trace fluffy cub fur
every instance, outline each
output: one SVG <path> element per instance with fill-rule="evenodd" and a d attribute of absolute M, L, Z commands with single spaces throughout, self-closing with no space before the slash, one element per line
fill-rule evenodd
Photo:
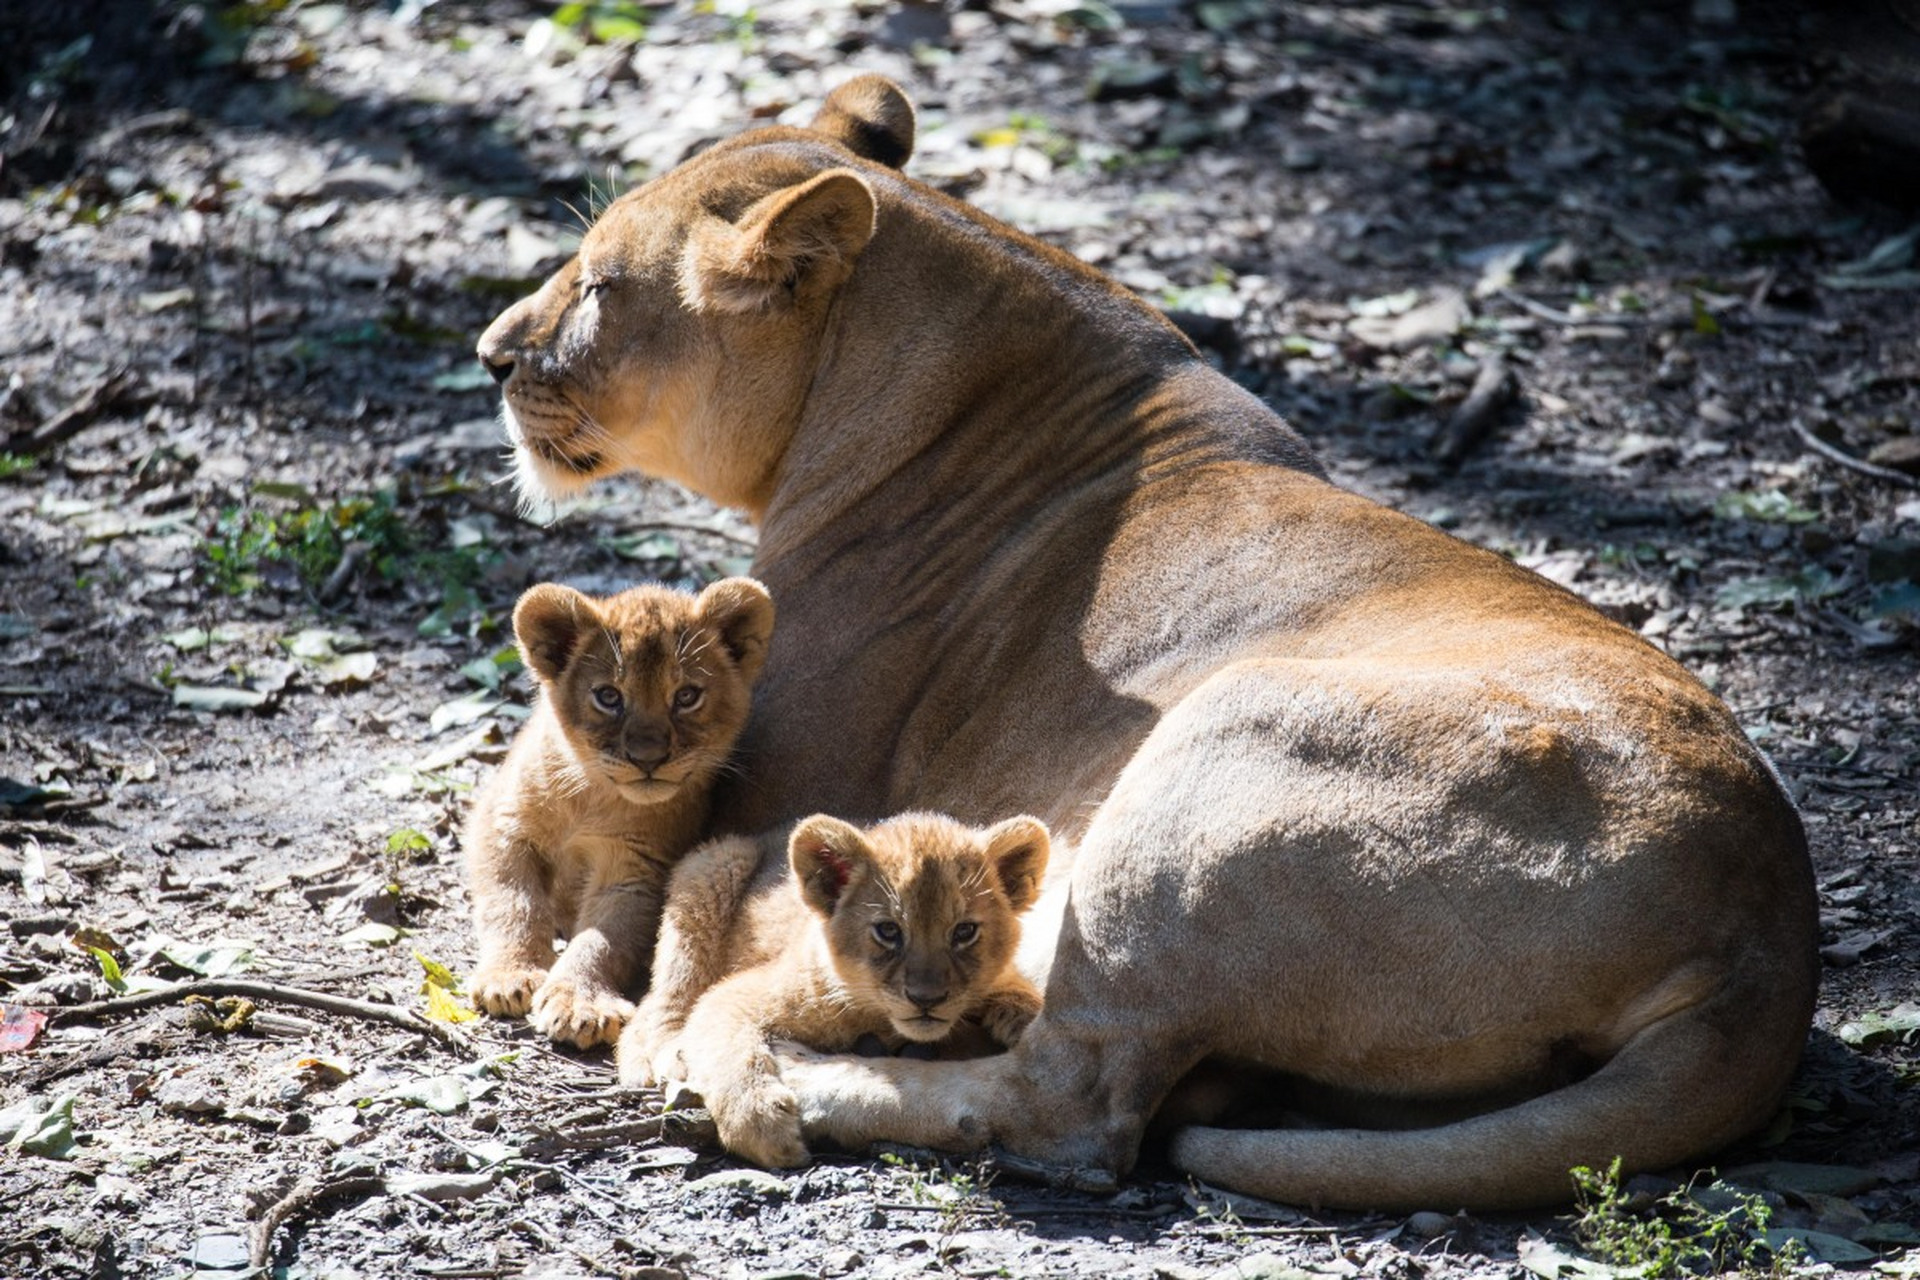
<path fill-rule="evenodd" d="M 744 837 L 716 841 L 689 855 L 673 876 L 653 985 L 619 1046 L 619 1068 L 624 1082 L 684 1081 L 703 1097 L 729 1150 L 763 1166 L 794 1166 L 808 1158 L 795 1101 L 780 1079 L 768 1042 L 786 1038 L 823 1051 L 844 1051 L 873 1036 L 889 1048 L 946 1043 L 972 1026 L 1004 1046 L 1014 1042 L 1040 1010 L 1041 994 L 1013 967 L 1023 913 L 1038 897 L 1051 843 L 1045 825 L 1025 815 L 979 830 L 936 815 L 914 813 L 863 830 L 831 817 L 814 816 L 795 827 L 785 852 Z"/>
<path fill-rule="evenodd" d="M 612 1042 L 634 1009 L 625 994 L 646 971 L 668 875 L 705 826 L 710 791 L 748 717 L 752 684 L 762 667 L 773 624 L 773 603 L 760 583 L 731 577 L 693 595 L 648 585 L 600 599 L 552 583 L 533 587 L 518 602 L 512 623 L 526 664 L 541 682 L 538 703 L 501 767 L 479 795 L 466 829 L 465 850 L 480 955 L 471 990 L 475 1005 L 493 1015 L 532 1015 L 534 1026 L 554 1039 L 583 1047 Z M 556 964 L 555 933 L 571 939 Z"/>

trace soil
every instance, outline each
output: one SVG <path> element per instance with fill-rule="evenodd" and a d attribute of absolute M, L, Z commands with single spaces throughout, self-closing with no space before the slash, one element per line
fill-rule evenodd
<path fill-rule="evenodd" d="M 0 1113 L 71 1099 L 72 1149 L 0 1154 L 0 1273 L 28 1276 L 241 1275 L 252 1252 L 289 1276 L 1268 1275 L 1507 1276 L 1558 1269 L 1529 1239 L 1569 1240 L 1564 1218 L 1313 1215 L 1191 1188 L 1152 1160 L 1112 1198 L 1022 1184 L 994 1166 L 915 1154 L 823 1158 L 797 1175 L 759 1176 L 722 1157 L 695 1112 L 659 1117 L 657 1097 L 616 1090 L 605 1054 L 553 1050 L 515 1023 L 423 1024 L 425 957 L 458 972 L 473 961 L 456 842 L 468 790 L 499 756 L 527 690 L 502 657 L 512 599 L 535 579 L 609 590 L 643 577 L 692 583 L 747 563 L 751 529 L 667 484 L 618 482 L 544 526 L 516 512 L 490 385 L 470 353 L 488 318 L 560 260 L 592 205 L 754 120 L 803 119 L 839 78 L 878 69 L 907 84 L 924 112 L 914 172 L 1066 247 L 1170 310 L 1217 361 L 1294 421 L 1340 480 L 1566 582 L 1682 659 L 1723 694 L 1803 804 L 1821 888 L 1827 976 L 1805 1065 L 1777 1124 L 1721 1161 L 1832 1260 L 1910 1275 L 1920 1209 L 1920 854 L 1920 512 L 1914 236 L 1895 215 L 1838 205 L 1807 172 L 1795 131 L 1839 67 L 1808 20 L 1709 2 L 1639 5 L 979 0 L 964 6 L 797 1 L 549 8 L 507 0 L 207 5 L 109 0 L 0 7 L 0 420 L 0 915 Z M 252 1015 L 231 1005 L 27 1014 L 190 979 L 255 983 Z"/>

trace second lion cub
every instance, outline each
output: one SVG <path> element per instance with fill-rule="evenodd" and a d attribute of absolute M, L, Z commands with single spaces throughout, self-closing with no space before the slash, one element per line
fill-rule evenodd
<path fill-rule="evenodd" d="M 626 992 L 646 972 L 669 873 L 706 825 L 710 791 L 748 717 L 752 684 L 763 665 L 773 625 L 773 605 L 764 587 L 749 578 L 727 578 L 697 596 L 647 585 L 600 599 L 551 583 L 529 589 L 515 607 L 513 624 L 526 664 L 540 678 L 540 696 L 532 716 L 473 806 L 464 844 L 480 956 L 471 987 L 475 1005 L 494 1015 L 527 1015 L 548 1037 L 586 1047 L 615 1040 L 633 1009 Z M 555 933 L 566 934 L 570 942 L 556 964 Z"/>
<path fill-rule="evenodd" d="M 808 1158 L 795 1098 L 781 1081 L 768 1042 L 788 1038 L 823 1051 L 846 1051 L 870 1036 L 890 1045 L 938 1043 L 974 1020 L 1000 1045 L 1010 1045 L 1040 1011 L 1041 995 L 1012 965 L 1020 936 L 1019 917 L 1039 896 L 1051 844 L 1046 826 L 1024 815 L 981 830 L 935 815 L 914 812 L 864 830 L 827 816 L 810 817 L 795 828 L 784 852 L 746 837 L 715 841 L 691 853 L 673 875 L 652 986 L 619 1045 L 621 1081 L 634 1085 L 681 1079 L 701 1095 L 728 1150 L 763 1166 L 794 1166 Z"/>

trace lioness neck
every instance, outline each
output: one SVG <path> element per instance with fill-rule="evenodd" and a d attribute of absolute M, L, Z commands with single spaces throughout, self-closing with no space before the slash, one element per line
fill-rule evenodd
<path fill-rule="evenodd" d="M 840 515 L 881 495 L 908 522 L 916 507 L 959 515 L 976 499 L 991 508 L 1031 506 L 1027 498 L 1054 492 L 1057 476 L 1083 487 L 1175 458 L 1237 455 L 1255 437 L 1291 445 L 1285 464 L 1312 467 L 1306 451 L 1273 415 L 1208 368 L 1164 317 L 1064 253 L 999 229 L 989 238 L 977 211 L 896 179 L 877 178 L 882 204 L 877 233 L 834 306 L 811 389 L 761 515 L 762 562 L 822 534 Z M 1169 385 L 1214 380 L 1239 412 L 1195 414 L 1193 387 L 1169 396 Z M 1016 271 L 1004 260 L 1009 250 L 1024 256 Z M 992 460 L 993 475 L 983 476 L 982 459 Z"/>

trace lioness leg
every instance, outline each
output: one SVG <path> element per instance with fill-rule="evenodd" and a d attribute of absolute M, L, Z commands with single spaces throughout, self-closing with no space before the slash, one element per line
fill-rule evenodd
<path fill-rule="evenodd" d="M 729 936 L 761 861 L 761 842 L 747 837 L 730 837 L 706 843 L 685 856 L 669 880 L 648 990 L 623 1033 L 616 1052 L 620 1079 L 624 1084 L 642 1086 L 686 1078 L 685 1066 L 677 1062 L 673 1044 L 698 998 L 724 978 L 734 959 Z"/>

